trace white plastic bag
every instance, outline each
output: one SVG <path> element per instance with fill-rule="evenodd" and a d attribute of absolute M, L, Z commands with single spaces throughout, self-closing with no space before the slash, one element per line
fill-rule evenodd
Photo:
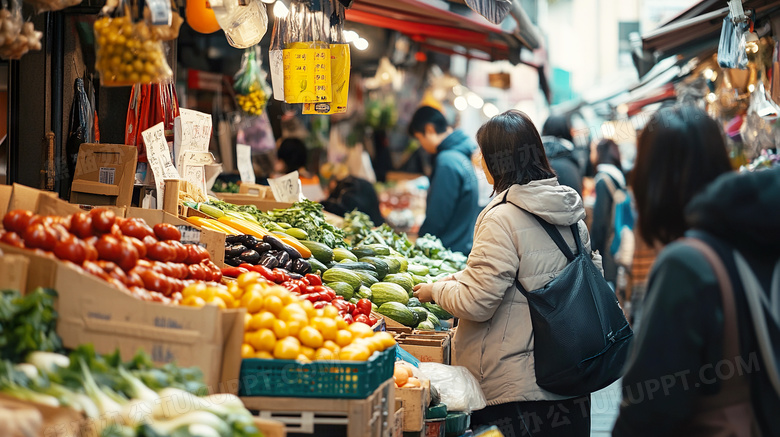
<path fill-rule="evenodd" d="M 465 367 L 457 366 L 452 366 L 436 363 L 421 363 L 419 369 L 423 376 L 430 380 L 431 384 L 439 391 L 441 403 L 446 404 L 448 411 L 458 411 L 468 413 L 485 408 L 486 400 L 479 384 L 475 377 Z"/>

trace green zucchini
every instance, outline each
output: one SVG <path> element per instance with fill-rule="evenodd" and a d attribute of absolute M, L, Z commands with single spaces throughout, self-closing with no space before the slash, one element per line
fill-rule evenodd
<path fill-rule="evenodd" d="M 425 303 L 423 303 L 423 306 L 438 318 L 441 320 L 446 320 L 451 319 L 454 317 L 438 305 L 428 302 Z"/>
<path fill-rule="evenodd" d="M 300 243 L 307 247 L 312 253 L 312 256 L 322 263 L 327 265 L 328 263 L 332 262 L 334 257 L 333 252 L 327 245 L 318 242 L 307 240 L 301 240 Z"/>
<path fill-rule="evenodd" d="M 377 312 L 406 326 L 415 326 L 417 318 L 415 314 L 402 304 L 397 302 L 386 302 L 378 307 Z"/>
<path fill-rule="evenodd" d="M 360 262 L 364 263 L 368 263 L 372 265 L 378 274 L 378 277 L 380 280 L 386 276 L 389 272 L 389 267 L 387 263 L 379 257 L 375 257 L 371 256 L 372 257 L 366 257 L 360 258 Z"/>
<path fill-rule="evenodd" d="M 307 260 L 311 266 L 311 270 L 314 274 L 319 272 L 320 275 L 325 272 L 328 268 L 327 266 L 316 259 L 316 258 L 312 257 Z"/>
<path fill-rule="evenodd" d="M 373 294 L 373 302 L 380 306 L 385 303 L 390 302 L 398 302 L 405 305 L 409 299 L 408 293 L 400 285 L 392 283 L 380 282 L 375 284 L 370 287 Z"/>
<path fill-rule="evenodd" d="M 350 251 L 359 259 L 360 259 L 364 257 L 375 256 L 375 254 L 373 250 L 369 248 L 365 247 L 357 247 L 359 248 L 354 248 Z"/>
<path fill-rule="evenodd" d="M 343 248 L 333 248 L 334 259 L 336 262 L 340 262 L 344 260 L 354 261 L 355 263 L 359 259 L 351 252 L 347 249 Z"/>

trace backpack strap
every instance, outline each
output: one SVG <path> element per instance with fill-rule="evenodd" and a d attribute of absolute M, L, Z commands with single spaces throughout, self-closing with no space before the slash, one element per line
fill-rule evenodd
<path fill-rule="evenodd" d="M 617 188 L 613 179 L 611 176 L 603 172 L 599 172 L 595 178 L 597 184 L 598 180 L 603 180 L 607 186 L 608 189 L 612 198 L 614 198 L 614 195 Z"/>
<path fill-rule="evenodd" d="M 559 249 L 570 263 L 577 257 L 572 252 L 562 235 L 555 225 L 550 224 L 540 217 L 529 212 L 544 229 Z M 580 240 L 577 224 L 573 224 L 571 229 L 578 248 L 581 251 L 582 244 Z"/>

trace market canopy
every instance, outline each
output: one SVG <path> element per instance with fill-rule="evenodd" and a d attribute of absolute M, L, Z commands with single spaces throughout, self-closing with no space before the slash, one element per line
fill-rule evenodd
<path fill-rule="evenodd" d="M 464 56 L 491 61 L 508 60 L 515 64 L 520 63 L 520 52 L 523 47 L 532 48 L 526 37 L 522 39 L 515 34 L 506 32 L 500 27 L 479 16 L 472 17 L 458 14 L 431 2 L 416 0 L 356 0 L 346 12 L 347 21 L 394 30 L 406 35 L 430 49 L 450 53 L 456 52 L 458 47 L 462 47 L 469 51 Z M 447 3 L 441 2 L 445 7 Z"/>

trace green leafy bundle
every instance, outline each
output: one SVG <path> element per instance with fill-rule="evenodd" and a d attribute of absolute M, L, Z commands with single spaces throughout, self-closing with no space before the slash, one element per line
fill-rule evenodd
<path fill-rule="evenodd" d="M 0 291 L 0 359 L 7 359 L 13 362 L 21 362 L 31 351 L 39 351 L 58 352 L 62 350 L 61 340 L 56 333 L 57 314 L 52 306 L 57 295 L 53 290 L 39 288 L 23 297 L 18 291 Z"/>

